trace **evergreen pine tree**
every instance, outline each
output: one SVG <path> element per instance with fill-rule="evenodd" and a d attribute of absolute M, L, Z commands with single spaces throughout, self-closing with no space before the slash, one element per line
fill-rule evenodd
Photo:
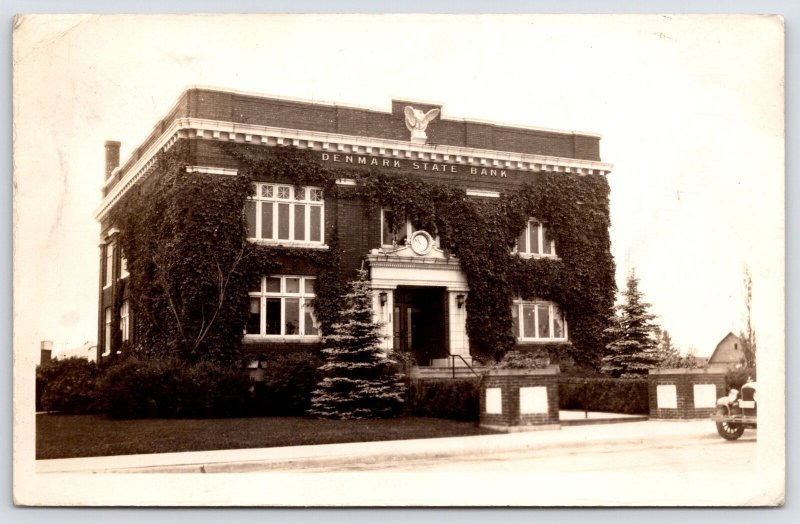
<path fill-rule="evenodd" d="M 385 350 L 380 348 L 379 325 L 372 320 L 372 296 L 366 269 L 358 271 L 358 279 L 349 283 L 350 292 L 345 296 L 346 309 L 341 314 L 341 321 L 332 326 L 332 333 L 325 336 L 323 341 L 325 364 L 320 368 L 324 377 L 312 395 L 310 414 L 321 418 L 374 418 L 395 415 L 404 402 L 406 390 L 404 377 Z"/>
<path fill-rule="evenodd" d="M 663 368 L 672 368 L 679 367 L 679 362 L 682 358 L 678 349 L 673 343 L 669 332 L 660 328 L 656 328 L 655 332 L 658 346 L 657 349 L 659 362 L 658 367 Z"/>
<path fill-rule="evenodd" d="M 647 374 L 649 369 L 658 367 L 659 361 L 658 347 L 654 335 L 655 325 L 651 322 L 656 316 L 647 312 L 650 305 L 642 300 L 643 295 L 638 289 L 638 280 L 632 271 L 627 280 L 627 289 L 622 293 L 624 301 L 617 308 L 618 312 L 611 320 L 611 325 L 605 330 L 611 342 L 606 345 L 607 352 L 602 361 L 602 371 L 616 377 L 639 376 Z"/>

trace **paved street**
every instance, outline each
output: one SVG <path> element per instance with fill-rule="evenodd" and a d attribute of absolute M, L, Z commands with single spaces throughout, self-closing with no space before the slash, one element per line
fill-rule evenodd
<path fill-rule="evenodd" d="M 360 471 L 365 470 L 445 472 L 527 472 L 536 471 L 559 472 L 640 472 L 651 473 L 656 471 L 675 472 L 735 472 L 752 471 L 756 465 L 756 431 L 747 431 L 739 441 L 729 442 L 710 432 L 706 435 L 698 435 L 677 437 L 671 441 L 647 439 L 635 442 L 589 444 L 558 450 L 548 448 L 537 450 L 518 450 L 468 456 L 439 457 L 419 459 L 396 460 L 365 464 L 339 464 L 334 466 L 309 469 L 303 471 Z"/>
<path fill-rule="evenodd" d="M 225 473 L 283 471 L 307 472 L 398 471 L 464 472 L 486 471 L 517 472 L 545 471 L 552 472 L 627 472 L 636 471 L 731 472 L 753 470 L 756 464 L 756 430 L 747 430 L 740 440 L 731 442 L 720 438 L 710 420 L 689 421 L 650 421 L 578 426 L 565 426 L 560 429 L 481 436 L 269 448 L 45 460 L 37 461 L 37 472 L 124 472 Z"/>

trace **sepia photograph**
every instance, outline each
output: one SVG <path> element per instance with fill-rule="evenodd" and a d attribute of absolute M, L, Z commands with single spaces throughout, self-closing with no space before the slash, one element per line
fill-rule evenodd
<path fill-rule="evenodd" d="M 386 507 L 783 506 L 785 495 L 785 244 L 784 19 L 777 15 L 118 14 L 86 15 L 19 14 L 13 20 L 13 484 L 15 504 L 26 506 L 371 506 Z"/>

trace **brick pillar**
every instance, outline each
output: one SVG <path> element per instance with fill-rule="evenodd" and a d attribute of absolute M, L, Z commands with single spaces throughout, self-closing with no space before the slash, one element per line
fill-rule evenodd
<path fill-rule="evenodd" d="M 532 370 L 522 369 L 502 369 L 489 371 L 482 380 L 480 396 L 480 426 L 511 432 L 560 428 L 559 419 L 558 377 L 559 371 L 557 365 L 549 368 Z"/>
<path fill-rule="evenodd" d="M 50 362 L 52 358 L 52 353 L 53 341 L 41 341 L 40 348 L 40 364 L 42 365 L 46 364 Z"/>
<path fill-rule="evenodd" d="M 716 411 L 716 399 L 726 395 L 725 386 L 725 372 L 717 369 L 662 369 L 649 371 L 648 383 L 650 418 L 657 419 L 697 419 L 708 418 Z"/>

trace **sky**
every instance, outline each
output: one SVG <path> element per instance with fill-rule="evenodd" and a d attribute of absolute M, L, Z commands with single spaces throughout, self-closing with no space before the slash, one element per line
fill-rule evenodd
<path fill-rule="evenodd" d="M 52 340 L 57 351 L 96 339 L 100 227 L 94 219 L 103 180 L 105 140 L 121 140 L 123 163 L 189 85 L 202 85 L 389 111 L 393 97 L 442 103 L 442 117 L 486 120 L 508 124 L 600 133 L 602 161 L 611 163 L 611 238 L 620 289 L 629 271 L 635 269 L 641 291 L 679 347 L 706 357 L 729 331 L 739 331 L 743 323 L 742 268 L 750 267 L 754 284 L 754 320 L 760 347 L 784 348 L 784 243 L 783 26 L 778 18 L 745 16 L 391 16 L 125 16 L 24 17 L 16 23 L 14 39 L 14 349 L 36 360 L 40 340 Z"/>

